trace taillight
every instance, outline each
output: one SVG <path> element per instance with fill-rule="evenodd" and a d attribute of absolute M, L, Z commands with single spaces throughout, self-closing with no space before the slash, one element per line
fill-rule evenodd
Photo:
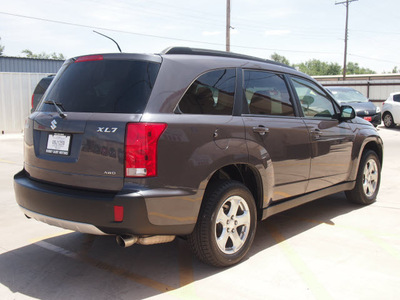
<path fill-rule="evenodd" d="M 34 104 L 34 94 L 32 94 L 31 103 L 31 107 L 33 110 L 34 106 L 33 108 Z"/>
<path fill-rule="evenodd" d="M 75 61 L 75 63 L 91 61 L 94 61 L 103 60 L 103 55 L 90 55 L 86 56 L 78 57 Z"/>
<path fill-rule="evenodd" d="M 125 177 L 148 177 L 157 176 L 157 146 L 159 138 L 167 126 L 167 124 L 161 123 L 128 123 L 126 131 L 125 152 Z"/>

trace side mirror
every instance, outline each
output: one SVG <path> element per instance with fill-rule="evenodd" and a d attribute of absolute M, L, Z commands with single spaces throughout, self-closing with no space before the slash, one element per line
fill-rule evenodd
<path fill-rule="evenodd" d="M 356 116 L 356 115 L 355 111 L 353 107 L 346 105 L 342 105 L 340 109 L 340 120 L 343 121 L 354 119 Z"/>

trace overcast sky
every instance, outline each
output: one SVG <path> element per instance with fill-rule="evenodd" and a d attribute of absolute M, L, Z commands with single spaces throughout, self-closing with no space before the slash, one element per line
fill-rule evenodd
<path fill-rule="evenodd" d="M 185 46 L 225 50 L 226 0 L 167 0 L 0 0 L 0 43 L 5 47 L 3 55 L 10 56 L 22 56 L 21 51 L 27 48 L 35 53 L 62 53 L 67 57 L 93 53 L 105 53 L 119 51 L 111 41 L 92 32 L 93 28 L 118 40 L 123 52 L 156 53 L 170 46 Z M 334 5 L 342 0 L 231 0 L 231 50 L 235 52 L 267 58 L 275 52 L 288 58 L 291 63 L 299 63 L 315 58 L 323 61 L 343 64 L 345 16 L 345 5 Z M 399 20 L 400 0 L 359 0 L 350 4 L 349 21 L 348 61 L 356 62 L 379 73 L 391 71 L 395 65 L 400 67 L 400 24 Z"/>

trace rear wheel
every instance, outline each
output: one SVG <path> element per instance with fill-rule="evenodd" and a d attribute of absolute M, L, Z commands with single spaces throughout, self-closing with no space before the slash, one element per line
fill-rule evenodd
<path fill-rule="evenodd" d="M 380 184 L 381 172 L 381 165 L 376 153 L 374 151 L 368 150 L 363 155 L 360 164 L 354 189 L 346 192 L 346 196 L 348 200 L 355 203 L 362 204 L 366 205 L 375 202 L 379 189 Z"/>
<path fill-rule="evenodd" d="M 389 128 L 393 128 L 395 125 L 392 114 L 388 112 L 386 112 L 383 117 L 383 122 L 385 126 L 385 127 Z"/>
<path fill-rule="evenodd" d="M 255 202 L 251 192 L 241 183 L 234 181 L 222 181 L 215 185 L 207 192 L 195 229 L 188 239 L 192 249 L 195 254 L 199 259 L 208 264 L 219 267 L 230 266 L 239 262 L 247 253 L 254 239 L 257 222 L 257 216 Z"/>

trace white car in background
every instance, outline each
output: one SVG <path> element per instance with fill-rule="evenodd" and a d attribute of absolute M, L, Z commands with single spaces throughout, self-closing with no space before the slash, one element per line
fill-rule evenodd
<path fill-rule="evenodd" d="M 396 93 L 391 93 L 387 100 L 383 103 L 382 110 L 382 116 L 384 125 L 388 128 L 392 128 L 396 126 L 396 124 L 400 124 L 400 92 L 394 92 Z"/>

